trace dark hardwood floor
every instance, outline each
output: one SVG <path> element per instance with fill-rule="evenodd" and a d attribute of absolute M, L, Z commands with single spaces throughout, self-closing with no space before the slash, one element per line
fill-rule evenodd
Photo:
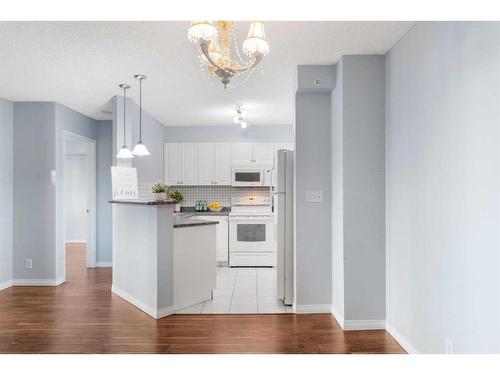
<path fill-rule="evenodd" d="M 156 321 L 138 309 L 111 293 L 111 268 L 85 269 L 85 245 L 67 246 L 67 282 L 57 287 L 13 287 L 0 292 L 0 353 L 406 353 L 386 331 L 359 331 L 343 332 L 331 314 L 228 315 L 172 315 Z"/>

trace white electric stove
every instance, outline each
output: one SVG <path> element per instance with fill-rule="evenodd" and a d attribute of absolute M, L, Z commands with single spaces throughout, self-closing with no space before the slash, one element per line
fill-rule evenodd
<path fill-rule="evenodd" d="M 276 267 L 276 255 L 274 243 L 274 218 L 271 203 L 271 198 L 268 196 L 242 196 L 240 197 L 233 197 L 231 201 L 231 212 L 229 215 L 229 266 L 234 267 Z"/>

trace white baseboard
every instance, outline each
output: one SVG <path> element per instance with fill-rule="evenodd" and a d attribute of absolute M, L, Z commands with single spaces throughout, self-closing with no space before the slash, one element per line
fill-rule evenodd
<path fill-rule="evenodd" d="M 348 331 L 361 330 L 385 330 L 385 320 L 344 320 L 342 329 Z"/>
<path fill-rule="evenodd" d="M 329 304 L 325 304 L 323 305 L 296 305 L 295 309 L 295 313 L 299 314 L 310 313 L 331 313 L 331 305 Z"/>
<path fill-rule="evenodd" d="M 332 314 L 342 329 L 344 329 L 344 316 L 332 306 L 332 311 L 331 309 Z"/>
<path fill-rule="evenodd" d="M 96 267 L 112 267 L 112 262 L 97 262 L 96 265 Z"/>
<path fill-rule="evenodd" d="M 87 242 L 87 240 L 85 239 L 66 239 L 65 242 L 66 244 L 73 243 L 82 243 L 86 244 Z"/>
<path fill-rule="evenodd" d="M 419 354 L 419 353 L 413 345 L 393 326 L 388 322 L 386 322 L 386 330 L 403 348 L 410 354 Z"/>
<path fill-rule="evenodd" d="M 112 284 L 112 292 L 126 301 L 135 306 L 149 315 L 155 319 L 159 319 L 168 315 L 175 313 L 175 310 L 173 306 L 165 307 L 167 308 L 157 309 L 152 307 L 132 296 L 128 293 L 119 288 Z"/>
<path fill-rule="evenodd" d="M 1 291 L 10 287 L 13 286 L 13 281 L 11 280 L 6 280 L 8 281 L 1 282 L 0 285 L 0 291 Z"/>
<path fill-rule="evenodd" d="M 157 315 L 157 319 L 163 318 L 163 317 L 174 314 L 175 312 L 175 310 L 173 306 L 168 306 L 170 307 L 163 308 L 158 310 Z"/>
<path fill-rule="evenodd" d="M 12 281 L 12 285 L 15 286 L 57 286 L 65 282 L 64 276 L 60 278 L 56 279 L 13 279 Z"/>

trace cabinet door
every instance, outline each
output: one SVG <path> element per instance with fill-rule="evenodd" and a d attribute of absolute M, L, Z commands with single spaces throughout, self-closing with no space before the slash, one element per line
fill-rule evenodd
<path fill-rule="evenodd" d="M 252 144 L 250 143 L 235 143 L 233 144 L 232 145 L 232 164 L 246 164 L 250 163 L 253 159 L 252 154 Z"/>
<path fill-rule="evenodd" d="M 174 143 L 165 143 L 164 148 L 164 180 L 167 185 L 179 185 L 181 180 L 180 175 L 180 157 L 180 144 Z"/>
<path fill-rule="evenodd" d="M 274 143 L 253 143 L 253 162 L 256 163 L 264 164 L 268 165 L 272 165 L 273 161 L 274 149 Z"/>
<path fill-rule="evenodd" d="M 228 219 L 225 215 L 220 217 L 217 217 L 219 222 L 216 229 L 216 261 L 228 262 Z"/>
<path fill-rule="evenodd" d="M 181 183 L 184 185 L 198 185 L 198 167 L 197 169 L 198 159 L 197 157 L 198 153 L 198 144 L 194 143 L 182 143 L 182 155 L 180 164 L 181 168 Z"/>
<path fill-rule="evenodd" d="M 215 184 L 220 185 L 231 185 L 231 143 L 216 143 L 214 146 L 214 180 Z"/>
<path fill-rule="evenodd" d="M 210 143 L 199 143 L 198 146 L 198 161 L 197 165 L 198 171 L 198 185 L 211 185 L 215 182 L 214 173 L 214 168 L 216 165 L 214 159 L 214 144 Z"/>

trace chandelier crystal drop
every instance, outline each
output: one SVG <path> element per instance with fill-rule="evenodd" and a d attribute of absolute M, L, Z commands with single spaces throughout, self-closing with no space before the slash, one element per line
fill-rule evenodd
<path fill-rule="evenodd" d="M 236 39 L 234 29 L 234 22 L 230 21 L 192 21 L 188 33 L 188 39 L 200 46 L 200 67 L 202 71 L 202 76 L 210 79 L 215 78 L 221 81 L 224 87 L 232 86 L 233 77 L 246 76 L 244 83 L 250 74 L 269 52 L 269 44 L 267 40 L 264 27 L 264 23 L 260 21 L 255 21 L 251 22 L 248 34 L 242 45 L 244 56 L 240 53 Z M 233 57 L 231 53 L 232 49 L 236 52 L 237 58 Z"/>

